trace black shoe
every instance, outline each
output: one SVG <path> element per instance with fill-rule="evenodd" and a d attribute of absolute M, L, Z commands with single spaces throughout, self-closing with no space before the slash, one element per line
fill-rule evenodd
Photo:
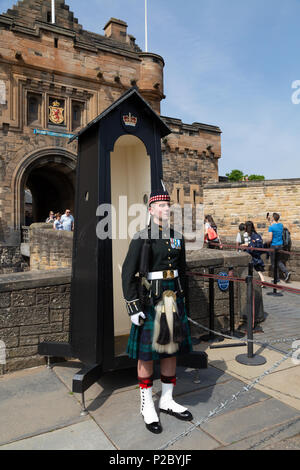
<path fill-rule="evenodd" d="M 181 413 L 177 413 L 172 411 L 173 410 L 167 409 L 169 410 L 160 409 L 160 413 L 161 412 L 168 414 L 177 418 L 184 421 L 189 421 L 193 420 L 193 417 L 191 413 L 187 410 Z"/>
<path fill-rule="evenodd" d="M 285 276 L 284 281 L 287 282 L 288 282 L 291 274 L 289 271 Z"/>
<path fill-rule="evenodd" d="M 152 422 L 154 423 L 147 424 L 145 423 L 147 429 L 151 432 L 156 434 L 160 434 L 162 431 L 162 427 L 160 423 L 161 422 Z"/>

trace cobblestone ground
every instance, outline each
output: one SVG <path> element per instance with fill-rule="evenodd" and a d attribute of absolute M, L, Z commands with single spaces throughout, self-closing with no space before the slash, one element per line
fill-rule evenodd
<path fill-rule="evenodd" d="M 300 294 L 298 294 L 283 292 L 283 296 L 274 296 L 267 294 L 273 291 L 268 288 L 263 290 L 264 310 L 266 314 L 266 320 L 260 324 L 264 332 L 259 334 L 254 334 L 254 339 L 267 342 L 271 340 L 282 338 L 298 338 L 300 341 Z M 274 344 L 275 347 L 284 352 L 290 352 L 292 345 L 292 340 L 291 342 Z"/>

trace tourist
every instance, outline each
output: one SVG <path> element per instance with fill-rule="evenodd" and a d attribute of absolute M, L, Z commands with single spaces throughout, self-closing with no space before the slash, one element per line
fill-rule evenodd
<path fill-rule="evenodd" d="M 49 216 L 46 220 L 45 223 L 51 223 L 53 224 L 55 220 L 54 212 L 52 211 L 49 212 Z"/>
<path fill-rule="evenodd" d="M 268 236 L 269 234 L 268 242 L 271 248 L 281 250 L 283 249 L 283 228 L 284 230 L 283 224 L 279 222 L 280 216 L 279 214 L 274 212 L 271 221 L 272 222 L 268 230 Z M 284 274 L 284 278 L 285 282 L 289 282 L 290 274 L 288 271 L 281 258 L 280 253 L 277 254 L 278 257 L 276 279 L 276 281 L 279 282 L 279 268 Z M 271 260 L 272 268 L 274 271 L 275 252 L 271 250 Z M 268 220 L 271 219 L 267 216 Z"/>
<path fill-rule="evenodd" d="M 253 249 L 245 250 L 250 254 L 252 258 L 252 263 L 254 268 L 257 272 L 262 282 L 265 282 L 265 279 L 262 273 L 265 271 L 265 266 L 263 261 L 261 258 L 263 251 L 256 250 L 253 248 L 263 248 L 263 241 L 261 236 L 257 233 L 254 225 L 252 221 L 247 221 L 245 224 L 246 231 L 248 235 L 248 243 L 240 246 L 247 246 Z M 261 286 L 264 287 L 266 286 Z"/>
<path fill-rule="evenodd" d="M 240 245 L 244 245 L 248 246 L 249 240 L 249 236 L 246 230 L 246 226 L 245 223 L 241 223 L 239 226 L 239 231 L 236 238 L 236 248 L 238 251 L 242 251 L 240 250 L 239 249 Z"/>
<path fill-rule="evenodd" d="M 63 225 L 63 229 L 66 231 L 73 231 L 74 229 L 74 219 L 71 213 L 70 209 L 66 209 L 65 214 L 61 217 L 61 221 Z"/>
<path fill-rule="evenodd" d="M 61 221 L 61 215 L 62 214 L 58 213 L 56 214 L 55 215 L 55 220 L 53 224 L 53 228 L 56 230 L 64 230 L 63 225 Z"/>
<path fill-rule="evenodd" d="M 222 247 L 220 238 L 217 232 L 217 226 L 212 216 L 211 215 L 207 215 L 206 214 L 204 224 L 205 222 L 204 237 L 204 241 L 207 245 L 208 248 L 213 249 L 221 249 Z"/>

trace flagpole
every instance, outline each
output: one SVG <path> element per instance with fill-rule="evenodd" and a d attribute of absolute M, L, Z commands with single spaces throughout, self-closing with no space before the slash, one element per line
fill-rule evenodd
<path fill-rule="evenodd" d="M 148 52 L 148 36 L 147 19 L 147 0 L 145 0 L 145 52 Z"/>
<path fill-rule="evenodd" d="M 55 0 L 51 0 L 52 17 L 52 23 L 55 24 Z"/>

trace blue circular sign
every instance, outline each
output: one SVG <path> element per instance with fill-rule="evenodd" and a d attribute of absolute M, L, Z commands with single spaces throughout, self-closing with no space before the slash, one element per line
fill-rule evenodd
<path fill-rule="evenodd" d="M 219 279 L 217 281 L 219 289 L 223 292 L 227 291 L 229 287 L 229 280 L 225 280 Z M 220 276 L 228 277 L 228 273 L 224 272 L 218 273 L 219 277 Z"/>

